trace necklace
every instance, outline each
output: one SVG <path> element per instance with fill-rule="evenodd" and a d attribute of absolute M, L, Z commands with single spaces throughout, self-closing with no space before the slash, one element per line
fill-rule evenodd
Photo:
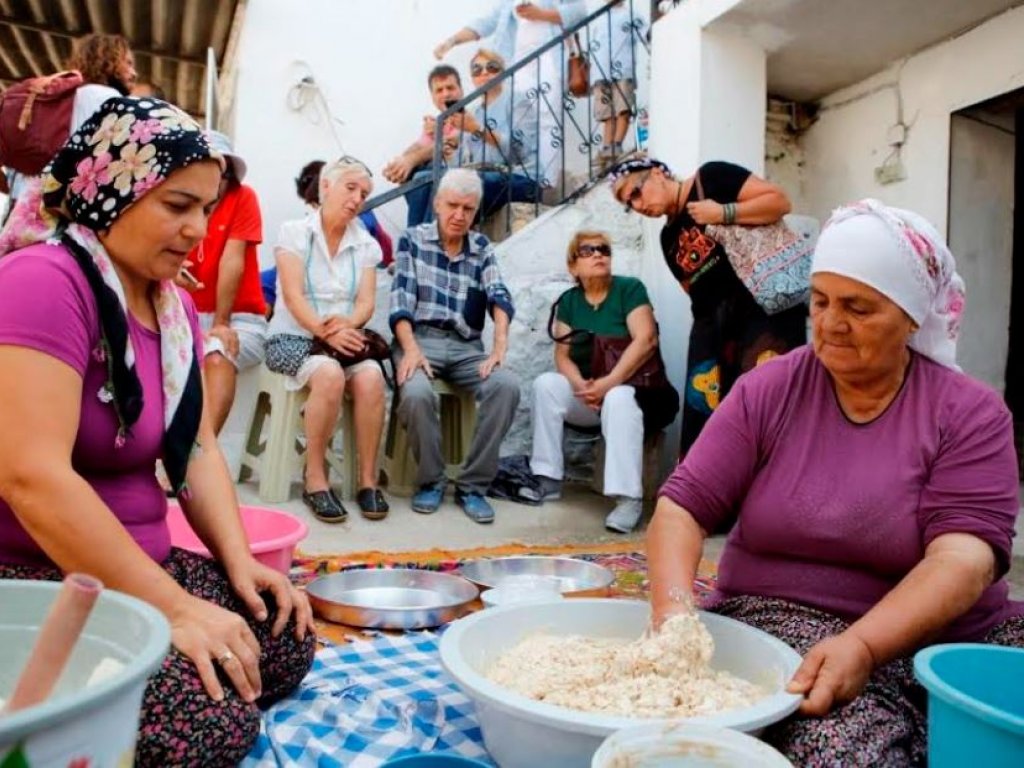
<path fill-rule="evenodd" d="M 674 209 L 673 218 L 679 215 L 681 211 L 680 207 L 680 203 L 683 187 L 683 181 L 678 182 L 677 193 L 674 205 Z"/>

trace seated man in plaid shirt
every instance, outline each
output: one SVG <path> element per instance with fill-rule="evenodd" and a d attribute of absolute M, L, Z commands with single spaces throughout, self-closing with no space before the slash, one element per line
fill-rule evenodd
<path fill-rule="evenodd" d="M 389 321 L 395 337 L 397 382 L 399 386 L 398 418 L 408 434 L 410 446 L 418 465 L 416 482 L 419 488 L 412 500 L 412 510 L 424 514 L 434 513 L 442 502 L 447 481 L 441 447 L 438 398 L 429 381 L 437 375 L 454 386 L 474 391 L 479 414 L 471 446 L 456 485 L 455 502 L 477 523 L 492 523 L 495 511 L 483 496 L 497 472 L 500 445 L 511 424 L 521 395 L 517 378 L 502 367 L 506 355 L 509 324 L 514 312 L 510 293 L 502 281 L 491 244 L 485 236 L 470 229 L 483 195 L 478 174 L 466 169 L 452 169 L 440 179 L 434 202 L 436 221 L 409 228 L 400 239 L 396 252 Z M 492 352 L 485 353 L 481 335 L 488 310 L 495 325 Z"/>

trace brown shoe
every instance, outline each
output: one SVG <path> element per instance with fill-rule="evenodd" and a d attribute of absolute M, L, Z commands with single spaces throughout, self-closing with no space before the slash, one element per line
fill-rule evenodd
<path fill-rule="evenodd" d="M 380 520 L 385 518 L 389 511 L 389 506 L 382 492 L 377 488 L 361 488 L 356 495 L 356 500 L 362 514 L 366 519 L 373 520 Z"/>

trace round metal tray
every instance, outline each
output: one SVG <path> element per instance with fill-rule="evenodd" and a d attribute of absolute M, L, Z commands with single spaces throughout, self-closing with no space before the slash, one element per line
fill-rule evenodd
<path fill-rule="evenodd" d="M 311 605 L 317 614 L 330 621 L 352 626 L 380 629 L 414 629 L 438 626 L 460 617 L 478 594 L 478 588 L 461 576 L 418 569 L 397 568 L 393 569 L 360 569 L 336 573 L 318 578 L 309 584 L 306 589 Z"/>
<path fill-rule="evenodd" d="M 569 557 L 533 556 L 515 556 L 500 558 L 475 560 L 465 564 L 460 569 L 462 575 L 480 587 L 496 588 L 503 578 L 527 574 L 557 578 L 560 583 L 560 591 L 565 595 L 602 595 L 614 581 L 614 574 L 608 569 L 597 564 Z"/>

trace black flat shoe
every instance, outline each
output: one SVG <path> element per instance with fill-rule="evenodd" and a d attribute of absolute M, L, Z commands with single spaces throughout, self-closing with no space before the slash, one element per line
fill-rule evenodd
<path fill-rule="evenodd" d="M 358 504 L 362 515 L 369 520 L 380 520 L 386 517 L 389 510 L 389 506 L 383 494 L 380 489 L 367 487 L 359 490 L 356 495 L 356 500 Z"/>
<path fill-rule="evenodd" d="M 314 516 L 319 520 L 326 523 L 341 523 L 347 519 L 347 512 L 335 494 L 330 490 L 323 490 L 310 493 L 303 491 L 302 500 L 309 508 Z"/>

